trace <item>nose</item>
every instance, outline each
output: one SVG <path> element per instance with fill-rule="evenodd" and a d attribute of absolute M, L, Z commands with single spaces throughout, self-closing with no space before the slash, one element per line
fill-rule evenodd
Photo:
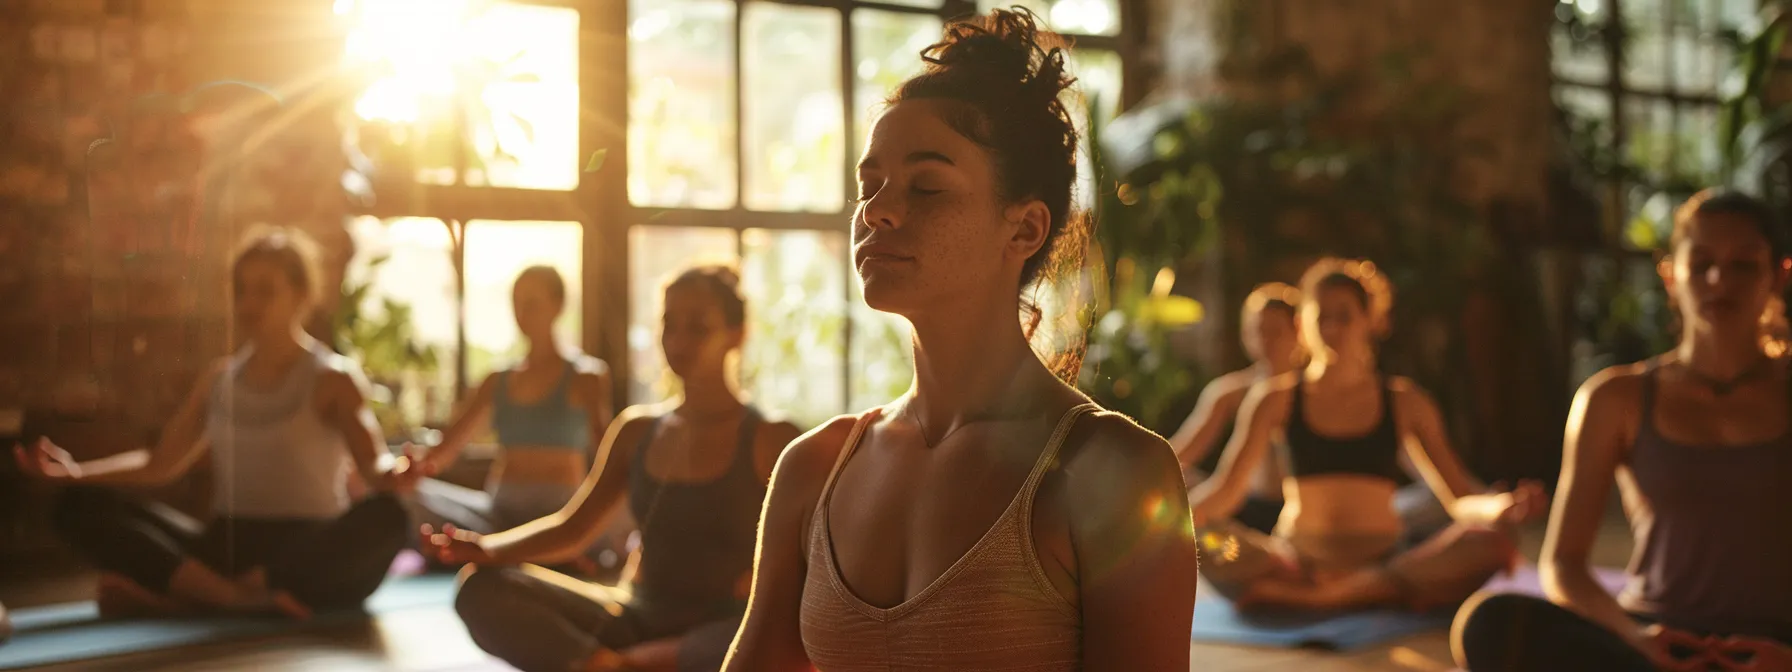
<path fill-rule="evenodd" d="M 873 197 L 863 203 L 860 210 L 859 218 L 862 224 L 872 229 L 891 229 L 900 227 L 900 219 L 894 203 L 895 197 L 889 194 L 890 189 L 880 189 Z"/>

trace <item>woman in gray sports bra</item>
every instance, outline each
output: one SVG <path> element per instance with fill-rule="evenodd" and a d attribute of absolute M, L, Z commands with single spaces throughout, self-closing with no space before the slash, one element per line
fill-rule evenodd
<path fill-rule="evenodd" d="M 184 612 L 194 610 L 278 610 L 297 617 L 315 610 L 355 607 L 377 588 L 406 539 L 405 513 L 394 493 L 415 484 L 408 457 L 392 460 L 364 399 L 360 368 L 306 335 L 301 325 L 319 294 L 309 243 L 296 232 L 280 230 L 251 240 L 233 263 L 233 317 L 249 342 L 200 380 L 153 447 L 79 463 L 46 439 L 16 453 L 27 474 L 68 485 L 56 507 L 53 521 L 65 540 L 102 569 L 98 600 L 103 615 Z M 167 507 L 126 497 L 109 487 L 158 485 L 177 479 L 207 452 L 212 461 L 214 519 L 203 524 Z M 352 503 L 347 481 L 357 472 L 375 493 Z"/>
<path fill-rule="evenodd" d="M 479 533 L 493 533 L 557 512 L 573 497 L 589 467 L 591 448 L 599 444 L 612 418 L 610 374 L 604 362 L 574 350 L 563 349 L 554 335 L 554 325 L 565 309 L 566 287 L 563 277 L 551 266 L 532 266 L 520 273 L 513 284 L 512 305 L 517 326 L 530 345 L 524 360 L 511 368 L 489 374 L 438 443 L 419 462 L 424 474 L 436 475 L 454 465 L 467 443 L 489 424 L 502 449 L 482 491 L 431 478 L 421 481 L 414 496 L 408 499 L 413 522 L 439 529 L 447 525 Z M 603 568 L 620 571 L 627 520 L 619 520 L 606 539 L 592 545 L 573 563 L 581 574 L 594 574 Z"/>
<path fill-rule="evenodd" d="M 1459 662 L 1471 670 L 1792 670 L 1792 450 L 1792 375 L 1788 374 L 1784 332 L 1773 328 L 1785 309 L 1782 297 L 1792 273 L 1792 240 L 1781 215 L 1754 198 L 1736 192 L 1708 191 L 1696 195 L 1676 213 L 1669 256 L 1659 268 L 1682 325 L 1677 348 L 1649 361 L 1605 369 L 1583 384 L 1570 413 L 1556 504 L 1543 547 L 1541 569 L 1548 601 L 1512 593 L 1478 597 L 1457 619 L 1454 646 Z M 1614 485 L 1621 494 L 1635 542 L 1626 585 L 1615 596 L 1595 579 L 1589 557 Z"/>
<path fill-rule="evenodd" d="M 455 606 L 477 645 L 522 670 L 615 669 L 715 670 L 719 668 L 745 606 L 760 508 L 772 466 L 782 448 L 800 433 L 791 423 L 766 421 L 742 400 L 729 363 L 744 339 L 745 307 L 734 270 L 701 266 L 683 272 L 666 287 L 661 342 L 669 367 L 682 381 L 683 396 L 672 403 L 626 408 L 604 438 L 599 459 L 576 496 L 559 512 L 489 536 L 453 528 L 430 538 L 444 561 L 468 563 Z M 605 522 L 625 499 L 642 534 L 638 564 L 625 589 L 584 583 L 529 563 L 555 563 L 571 557 L 603 531 Z"/>

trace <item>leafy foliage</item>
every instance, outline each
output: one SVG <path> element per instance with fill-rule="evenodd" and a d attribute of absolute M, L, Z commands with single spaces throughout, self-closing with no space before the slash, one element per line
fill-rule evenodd
<path fill-rule="evenodd" d="M 1422 379 L 1446 376 L 1457 318 L 1468 289 L 1480 280 L 1493 247 L 1480 211 L 1460 198 L 1457 183 L 1464 164 L 1486 148 L 1462 139 L 1460 125 L 1469 102 L 1452 86 L 1413 77 L 1410 54 L 1389 54 L 1375 70 L 1323 77 L 1303 50 L 1287 48 L 1233 64 L 1236 75 L 1282 95 L 1202 100 L 1171 114 L 1162 109 L 1134 111 L 1112 125 L 1130 126 L 1131 136 L 1102 143 L 1103 188 L 1097 234 L 1105 269 L 1084 384 L 1091 393 L 1153 427 L 1165 427 L 1167 401 L 1189 393 L 1196 380 L 1189 367 L 1169 358 L 1166 334 L 1200 317 L 1200 311 L 1167 307 L 1168 287 L 1158 287 L 1154 270 L 1195 267 L 1195 256 L 1221 245 L 1227 311 L 1256 283 L 1290 279 L 1318 255 L 1365 256 L 1386 270 L 1398 294 L 1395 323 L 1434 327 L 1411 330 L 1417 348 L 1389 348 L 1403 359 L 1394 365 Z"/>

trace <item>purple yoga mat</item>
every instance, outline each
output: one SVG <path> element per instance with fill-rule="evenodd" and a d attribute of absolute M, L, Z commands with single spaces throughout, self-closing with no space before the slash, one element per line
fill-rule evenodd
<path fill-rule="evenodd" d="M 1529 563 L 1524 563 L 1510 576 L 1498 575 L 1483 587 L 1483 591 L 1518 593 L 1540 597 L 1544 596 L 1537 567 Z M 1594 577 L 1609 593 L 1616 594 L 1623 589 L 1628 580 L 1624 570 L 1612 568 L 1594 568 Z"/>

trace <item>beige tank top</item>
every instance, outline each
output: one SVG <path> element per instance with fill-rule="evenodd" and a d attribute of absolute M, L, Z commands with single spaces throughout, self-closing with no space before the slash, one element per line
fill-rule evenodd
<path fill-rule="evenodd" d="M 1063 416 L 1019 492 L 982 538 L 947 571 L 912 598 L 889 609 L 866 604 L 847 587 L 835 562 L 828 511 L 835 480 L 878 412 L 869 412 L 858 420 L 825 483 L 810 532 L 807 575 L 800 617 L 802 641 L 813 666 L 823 672 L 953 670 L 1077 670 L 1080 666 L 1081 620 L 1079 611 L 1049 582 L 1036 555 L 1031 526 L 1034 496 L 1046 472 L 1056 464 L 1056 454 L 1078 417 L 1099 408 L 1089 403 L 1071 409 Z"/>

